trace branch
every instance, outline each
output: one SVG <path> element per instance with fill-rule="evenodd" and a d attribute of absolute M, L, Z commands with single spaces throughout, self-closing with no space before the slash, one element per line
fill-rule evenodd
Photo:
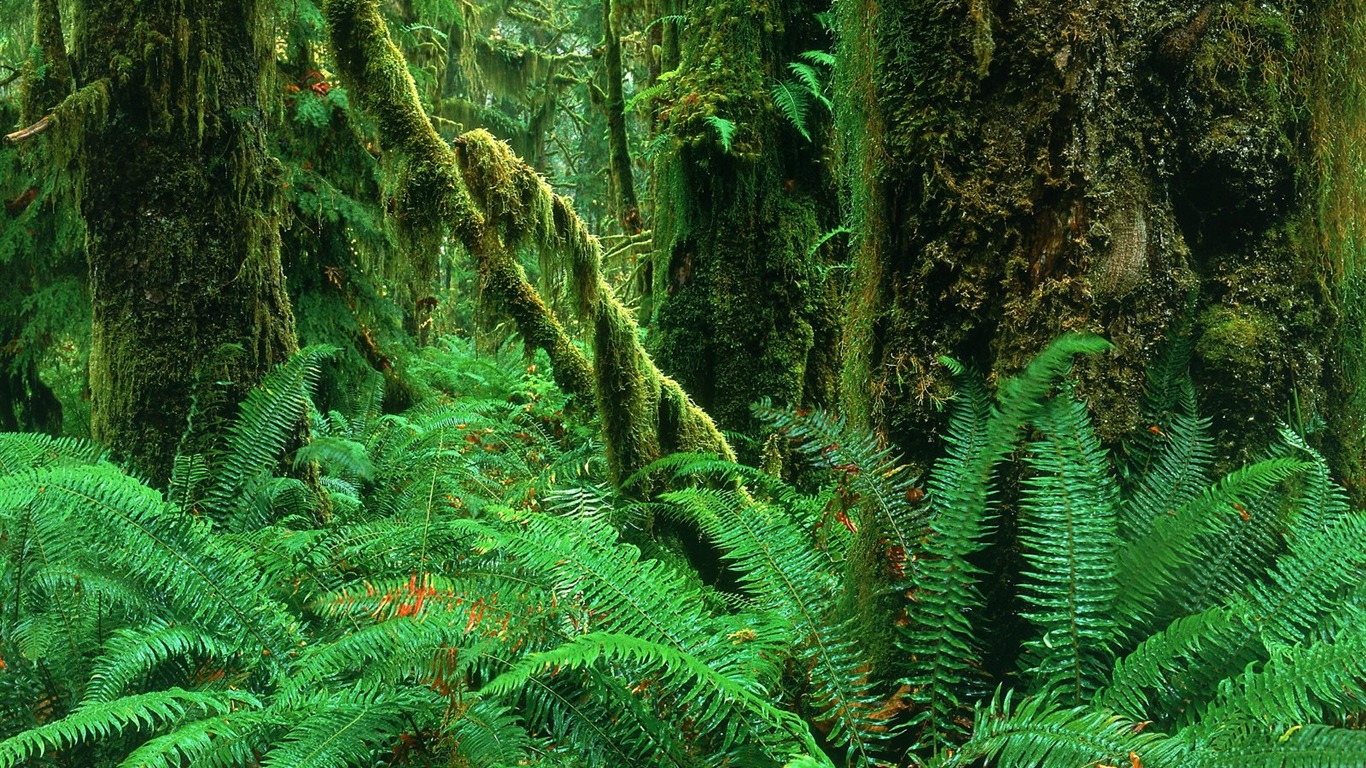
<path fill-rule="evenodd" d="M 5 141 L 12 144 L 16 144 L 31 137 L 42 133 L 50 127 L 53 121 L 53 115 L 49 114 L 30 126 L 6 135 Z"/>
<path fill-rule="evenodd" d="M 662 374 L 639 342 L 635 320 L 617 298 L 601 274 L 601 246 L 566 198 L 555 195 L 545 180 L 486 130 L 466 132 L 449 147 L 439 138 L 420 103 L 413 80 L 376 7 L 375 0 L 329 0 L 326 11 L 331 39 L 340 73 L 379 126 L 384 148 L 397 155 L 404 175 L 399 184 L 399 221 L 431 240 L 427 244 L 435 253 L 439 228 L 450 231 L 475 257 L 484 290 L 506 306 L 524 338 L 550 354 L 557 384 L 576 396 L 585 388 L 596 396 L 609 462 L 616 478 L 624 478 L 665 454 L 677 451 L 709 452 L 733 459 L 733 452 L 708 415 L 695 405 L 678 384 Z M 591 367 L 531 285 L 513 255 L 518 244 L 534 246 L 564 259 L 579 318 L 593 330 L 594 363 Z"/>

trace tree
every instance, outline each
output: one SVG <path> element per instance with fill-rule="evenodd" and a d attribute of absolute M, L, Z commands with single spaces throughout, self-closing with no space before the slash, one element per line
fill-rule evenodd
<path fill-rule="evenodd" d="M 1325 424 L 1323 447 L 1352 486 L 1361 487 L 1362 446 L 1357 382 L 1362 372 L 1357 212 L 1365 199 L 1360 151 L 1363 16 L 1361 2 L 1111 2 L 999 4 L 978 0 L 951 6 L 929 0 L 840 1 L 839 124 L 847 143 L 845 185 L 856 238 L 855 284 L 848 308 L 843 406 L 922 461 L 935 441 L 950 381 L 936 359 L 949 354 L 999 376 L 1012 373 L 1059 332 L 1086 329 L 1113 340 L 1116 353 L 1086 365 L 1084 389 L 1108 441 L 1144 425 L 1137 414 L 1146 375 L 1174 339 L 1192 351 L 1191 365 L 1226 457 L 1260 450 L 1279 419 Z"/>
<path fill-rule="evenodd" d="M 659 110 L 662 127 L 672 145 L 657 161 L 654 284 L 656 351 L 663 365 L 726 429 L 749 433 L 756 427 L 748 409 L 766 396 L 796 407 L 831 403 L 835 392 L 837 332 L 814 255 L 820 235 L 835 219 L 833 184 L 820 159 L 824 136 L 811 134 L 825 98 L 813 65 L 800 59 L 803 53 L 823 47 L 813 4 L 794 2 L 754 5 L 719 0 L 689 3 L 681 37 L 681 62 L 669 84 L 667 104 Z M 793 76 L 790 66 L 810 75 L 807 81 Z"/>
<path fill-rule="evenodd" d="M 218 421 L 266 371 L 296 349 L 293 321 L 280 266 L 277 198 L 281 180 L 280 165 L 265 149 L 267 78 L 275 43 L 270 7 L 256 2 L 200 0 L 187 3 L 80 3 L 72 20 L 77 78 L 83 87 L 62 101 L 50 117 L 59 156 L 74 158 L 80 179 L 80 207 L 86 226 L 93 322 L 90 362 L 91 434 L 124 452 L 135 466 L 159 483 L 168 477 L 176 450 L 203 450 L 207 426 Z M 56 35 L 61 26 L 42 28 Z"/>

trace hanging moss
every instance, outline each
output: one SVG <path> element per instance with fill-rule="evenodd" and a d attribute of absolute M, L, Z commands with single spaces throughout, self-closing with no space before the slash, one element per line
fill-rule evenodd
<path fill-rule="evenodd" d="M 724 438 L 707 417 L 677 387 L 663 377 L 640 345 L 634 321 L 601 276 L 601 247 L 564 198 L 556 197 L 542 178 L 489 133 L 477 130 L 461 136 L 452 148 L 439 139 L 423 111 L 414 86 L 372 0 L 334 0 L 327 5 L 329 28 L 341 72 L 377 119 L 385 147 L 399 156 L 409 174 L 417 167 L 429 180 L 442 179 L 442 184 L 419 186 L 425 192 L 400 198 L 399 216 L 422 223 L 422 231 L 432 238 L 449 231 L 476 259 L 483 291 L 514 318 L 524 339 L 550 354 L 556 382 L 570 394 L 595 398 L 614 476 L 622 479 L 660 456 L 663 450 L 692 450 L 733 456 Z M 590 365 L 514 260 L 515 247 L 528 244 L 559 254 L 565 261 L 579 318 L 593 328 L 594 365 Z"/>
<path fill-rule="evenodd" d="M 91 433 L 120 450 L 156 483 L 167 479 L 175 452 L 207 452 L 212 433 L 261 376 L 295 350 L 294 328 L 279 258 L 279 189 L 283 181 L 280 164 L 266 152 L 264 94 L 274 47 L 273 27 L 255 5 L 224 2 L 185 4 L 150 2 L 86 5 L 74 20 L 83 87 L 55 110 L 59 146 L 79 159 L 80 205 L 86 225 L 93 321 L 90 359 Z"/>

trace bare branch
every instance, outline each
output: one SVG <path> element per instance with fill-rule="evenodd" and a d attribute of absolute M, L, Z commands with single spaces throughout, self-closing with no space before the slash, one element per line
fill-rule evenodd
<path fill-rule="evenodd" d="M 5 141 L 12 144 L 16 144 L 29 138 L 44 132 L 51 126 L 53 119 L 53 115 L 49 114 L 32 125 L 15 132 L 5 135 Z"/>

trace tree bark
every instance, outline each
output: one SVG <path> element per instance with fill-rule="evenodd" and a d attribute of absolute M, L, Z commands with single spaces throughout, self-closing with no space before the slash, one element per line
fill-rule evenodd
<path fill-rule="evenodd" d="M 82 113 L 84 124 L 63 128 L 78 131 L 80 144 L 81 208 L 86 224 L 93 311 L 91 363 L 92 435 L 120 450 L 156 484 L 167 480 L 176 451 L 201 452 L 214 425 L 219 426 L 262 375 L 296 349 L 295 332 L 280 265 L 277 198 L 282 168 L 266 150 L 264 109 L 275 40 L 268 7 L 252 1 L 196 0 L 173 2 L 85 3 L 76 18 L 76 47 L 83 82 L 104 84 L 103 104 Z"/>
<path fill-rule="evenodd" d="M 1355 213 L 1363 198 L 1360 166 L 1334 159 L 1332 146 L 1361 135 L 1359 76 L 1329 73 L 1360 71 L 1361 2 L 1125 2 L 1026 3 L 840 0 L 840 134 L 846 138 L 848 204 L 856 234 L 855 288 L 850 307 L 842 390 L 845 407 L 922 463 L 930 460 L 950 379 L 936 359 L 947 354 L 997 376 L 1015 372 L 1050 339 L 1067 330 L 1101 333 L 1118 347 L 1112 357 L 1083 364 L 1082 386 L 1109 441 L 1143 427 L 1138 409 L 1147 371 L 1175 336 L 1186 334 L 1193 351 L 1192 367 L 1224 456 L 1237 461 L 1264 444 L 1294 402 L 1298 421 L 1326 420 L 1323 443 L 1350 483 L 1360 485 L 1361 431 L 1350 383 L 1360 378 L 1361 339 L 1343 325 L 1344 276 L 1355 271 Z"/>
<path fill-rule="evenodd" d="M 633 235 L 642 232 L 642 224 L 627 136 L 623 87 L 624 74 L 619 31 L 620 14 L 615 11 L 612 0 L 603 0 L 604 62 L 605 96 L 603 107 L 606 119 L 610 186 L 618 224 L 624 234 Z"/>
<path fill-rule="evenodd" d="M 836 213 L 828 203 L 835 190 L 820 160 L 820 130 L 812 143 L 775 105 L 772 89 L 789 77 L 787 66 L 804 50 L 820 47 L 813 8 L 800 1 L 756 6 L 731 0 L 690 3 L 681 43 L 682 60 L 665 109 L 675 148 L 656 165 L 655 248 L 656 353 L 666 369 L 726 429 L 752 433 L 755 426 L 749 406 L 764 397 L 795 407 L 832 403 L 836 373 L 833 324 L 812 252 Z M 804 122 L 813 127 L 823 118 L 813 97 Z M 717 120 L 734 125 L 733 136 L 724 136 Z M 758 454 L 741 451 L 751 461 Z"/>

